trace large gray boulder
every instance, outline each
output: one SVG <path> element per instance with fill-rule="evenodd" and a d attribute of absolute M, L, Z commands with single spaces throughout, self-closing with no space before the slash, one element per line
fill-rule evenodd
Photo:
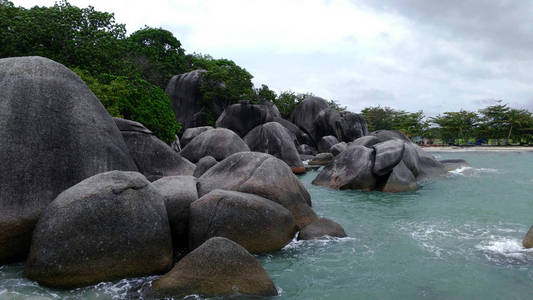
<path fill-rule="evenodd" d="M 404 151 L 404 142 L 396 139 L 392 139 L 381 143 L 375 144 L 373 147 L 375 151 L 375 161 L 373 169 L 373 173 L 378 176 L 383 176 L 391 172 L 391 171 L 402 159 Z"/>
<path fill-rule="evenodd" d="M 33 229 L 41 212 L 59 193 L 86 178 L 99 173 L 111 170 L 137 170 L 119 130 L 102 104 L 77 75 L 64 66 L 46 58 L 37 57 L 0 58 L 0 162 L 0 260 L 0 264 L 24 258 L 27 254 Z"/>
<path fill-rule="evenodd" d="M 389 131 L 384 130 L 374 132 L 369 136 L 362 137 L 348 144 L 347 149 L 342 152 L 318 175 L 313 184 L 326 186 L 339 189 L 344 188 L 370 190 L 374 189 L 386 192 L 401 192 L 413 190 L 418 187 L 417 181 L 427 178 L 440 176 L 446 173 L 446 167 L 429 154 L 413 143 L 399 131 Z"/>
<path fill-rule="evenodd" d="M 386 182 L 382 190 L 384 192 L 393 193 L 410 191 L 415 190 L 418 188 L 417 182 L 415 177 L 409 169 L 405 165 L 403 161 L 400 161 L 392 170 L 392 171 L 386 180 Z"/>
<path fill-rule="evenodd" d="M 275 105 L 271 103 L 263 105 L 250 104 L 248 101 L 242 101 L 239 103 L 228 106 L 216 121 L 216 127 L 221 127 L 230 129 L 242 137 L 243 137 L 251 130 L 257 126 L 272 121 L 276 118 L 280 117 L 279 111 Z"/>
<path fill-rule="evenodd" d="M 196 166 L 154 135 L 145 127 L 141 123 L 129 120 L 118 118 L 113 118 L 119 128 L 131 155 L 140 172 L 144 174 L 149 180 L 153 181 L 166 176 L 193 175 Z"/>
<path fill-rule="evenodd" d="M 316 221 L 310 224 L 301 230 L 298 235 L 298 240 L 305 240 L 318 239 L 328 237 L 335 237 L 342 238 L 347 236 L 344 230 L 341 225 L 327 218 L 321 218 Z"/>
<path fill-rule="evenodd" d="M 221 128 L 216 128 L 204 132 L 197 136 L 182 149 L 181 155 L 194 163 L 198 162 L 202 158 L 206 156 L 211 156 L 219 162 L 232 154 L 245 151 L 250 151 L 248 146 L 239 136 L 229 129 Z"/>
<path fill-rule="evenodd" d="M 214 113 L 218 116 L 223 110 L 224 106 L 215 101 L 208 104 L 208 107 L 205 107 L 205 103 L 202 102 L 201 86 L 202 82 L 202 73 L 207 72 L 204 70 L 195 70 L 190 72 L 173 76 L 170 80 L 164 92 L 170 97 L 175 117 L 177 122 L 181 123 L 184 129 L 206 125 L 208 120 L 205 117 L 206 109 Z"/>
<path fill-rule="evenodd" d="M 324 109 L 317 114 L 314 124 L 313 137 L 315 141 L 319 141 L 321 137 L 332 135 L 336 137 L 339 141 L 350 142 L 358 138 L 368 134 L 367 124 L 363 117 L 354 113 L 346 111 L 339 111 L 332 109 Z"/>
<path fill-rule="evenodd" d="M 173 244 L 177 247 L 185 248 L 188 247 L 189 213 L 191 204 L 198 199 L 197 186 L 197 179 L 192 176 L 173 176 L 169 177 L 164 177 L 154 182 L 153 185 L 163 197 L 172 235 Z"/>
<path fill-rule="evenodd" d="M 528 249 L 533 248 L 533 225 L 528 231 L 522 243 L 524 248 Z"/>
<path fill-rule="evenodd" d="M 348 144 L 345 142 L 340 142 L 330 147 L 330 153 L 334 156 L 336 156 L 341 153 L 348 148 Z"/>
<path fill-rule="evenodd" d="M 198 177 L 199 177 L 209 169 L 218 163 L 216 159 L 215 159 L 211 156 L 206 156 L 202 158 L 197 162 L 195 171 L 193 175 L 193 176 Z"/>
<path fill-rule="evenodd" d="M 299 127 L 291 122 L 280 117 L 276 117 L 273 121 L 279 123 L 289 131 L 294 140 L 296 145 L 303 145 L 301 144 L 310 145 L 314 145 L 314 143 L 310 136 L 306 133 L 302 131 Z"/>
<path fill-rule="evenodd" d="M 374 150 L 363 146 L 354 146 L 344 151 L 334 158 L 334 160 L 321 171 L 317 177 L 313 180 L 312 184 L 329 187 L 335 189 L 350 189 L 373 190 L 376 185 L 376 178 L 372 172 L 374 163 L 373 157 L 374 155 Z"/>
<path fill-rule="evenodd" d="M 330 148 L 334 145 L 338 144 L 339 142 L 335 136 L 330 135 L 328 136 L 323 136 L 318 142 L 318 151 L 319 153 L 323 153 L 330 152 Z"/>
<path fill-rule="evenodd" d="M 226 238 L 220 237 L 214 237 L 205 242 L 178 262 L 171 271 L 152 283 L 152 295 L 158 298 L 175 297 L 181 297 L 189 295 L 216 296 L 226 296 L 238 293 L 242 298 L 242 295 L 273 296 L 277 295 L 277 291 L 271 279 L 258 261 L 240 245 Z"/>
<path fill-rule="evenodd" d="M 180 140 L 182 148 L 186 146 L 189 142 L 197 136 L 206 131 L 211 129 L 215 129 L 211 126 L 203 126 L 199 127 L 196 127 L 188 128 L 184 131 L 182 136 Z"/>
<path fill-rule="evenodd" d="M 42 213 L 33 233 L 30 253 L 23 272 L 25 276 L 46 286 L 57 288 L 70 288 L 89 285 L 104 281 L 110 281 L 122 278 L 158 274 L 171 268 L 173 259 L 171 234 L 163 198 L 152 184 L 141 173 L 112 171 L 99 174 L 86 179 L 61 193 Z"/>
<path fill-rule="evenodd" d="M 328 102 L 322 98 L 311 96 L 309 96 L 296 106 L 291 116 L 291 122 L 299 127 L 312 138 L 316 141 L 314 132 L 315 128 L 315 120 L 319 113 L 323 110 L 329 108 Z"/>
<path fill-rule="evenodd" d="M 296 224 L 300 229 L 318 219 L 311 207 L 311 199 L 309 194 L 302 183 L 292 172 L 286 163 L 271 155 L 257 152 L 240 152 L 232 155 L 211 168 L 200 177 L 198 187 L 199 196 L 201 197 L 216 189 L 221 189 L 230 190 L 253 194 L 266 198 L 280 204 L 291 212 L 295 219 Z"/>
<path fill-rule="evenodd" d="M 333 154 L 328 152 L 324 153 L 320 153 L 313 157 L 308 163 L 310 165 L 328 165 L 334 158 Z"/>
<path fill-rule="evenodd" d="M 279 250 L 290 242 L 296 232 L 296 227 L 293 216 L 286 208 L 272 201 L 256 195 L 226 190 L 214 190 L 192 203 L 190 209 L 190 228 L 189 233 L 190 249 L 194 249 L 210 238 L 218 236 L 227 238 L 239 244 L 252 253 L 265 253 Z"/>
<path fill-rule="evenodd" d="M 288 132 L 288 130 L 279 123 L 275 122 L 269 122 L 258 126 L 252 130 L 244 137 L 244 141 L 252 151 L 262 152 L 270 154 L 280 159 L 289 165 L 295 174 L 305 173 L 305 169 L 295 145 Z"/>

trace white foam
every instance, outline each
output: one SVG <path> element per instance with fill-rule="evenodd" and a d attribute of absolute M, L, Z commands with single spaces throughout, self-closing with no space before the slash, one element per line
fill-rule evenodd
<path fill-rule="evenodd" d="M 475 176 L 486 173 L 496 173 L 500 172 L 496 169 L 488 168 L 475 168 L 467 166 L 464 166 L 457 169 L 449 171 L 450 174 L 464 176 Z"/>
<path fill-rule="evenodd" d="M 501 237 L 495 237 L 493 236 L 491 240 L 483 242 L 475 247 L 476 249 L 492 254 L 500 255 L 511 258 L 525 259 L 527 253 L 533 253 L 533 249 L 525 249 L 522 245 L 521 240 L 515 238 Z"/>

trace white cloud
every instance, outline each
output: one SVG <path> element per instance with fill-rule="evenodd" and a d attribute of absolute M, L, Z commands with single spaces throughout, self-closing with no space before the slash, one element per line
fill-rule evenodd
<path fill-rule="evenodd" d="M 533 23 L 528 16 L 532 6 L 523 7 L 512 2 L 485 2 L 461 0 L 412 2 L 407 0 L 352 0 L 257 0 L 109 1 L 70 0 L 72 4 L 82 7 L 93 5 L 97 10 L 114 12 L 118 22 L 126 24 L 129 34 L 145 25 L 170 29 L 189 53 L 198 52 L 231 59 L 252 73 L 256 84 L 264 83 L 278 91 L 290 89 L 299 92 L 312 92 L 319 96 L 334 99 L 354 111 L 358 111 L 366 106 L 379 104 L 412 111 L 423 109 L 429 115 L 463 108 L 473 110 L 483 107 L 488 99 L 504 99 L 517 107 L 532 106 L 533 76 L 531 70 L 533 66 L 533 38 L 529 38 Z M 54 1 L 33 1 L 21 0 L 14 3 L 27 7 L 35 5 L 53 5 Z"/>

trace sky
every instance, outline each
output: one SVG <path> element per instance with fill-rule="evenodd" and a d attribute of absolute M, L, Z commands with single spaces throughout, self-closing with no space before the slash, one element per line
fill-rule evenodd
<path fill-rule="evenodd" d="M 125 23 L 129 34 L 145 26 L 166 28 L 179 39 L 187 53 L 209 54 L 214 57 L 231 59 L 254 75 L 254 85 L 265 84 L 276 91 L 310 92 L 317 96 L 336 101 L 355 113 L 366 107 L 379 105 L 410 111 L 423 110 L 428 117 L 448 111 L 477 110 L 502 100 L 514 108 L 533 109 L 533 0 L 288 0 L 153 0 L 149 1 L 97 0 L 69 0 L 71 4 L 81 7 L 93 6 L 99 11 L 114 12 L 117 23 Z M 55 0 L 14 0 L 15 5 L 27 7 L 53 5 Z"/>

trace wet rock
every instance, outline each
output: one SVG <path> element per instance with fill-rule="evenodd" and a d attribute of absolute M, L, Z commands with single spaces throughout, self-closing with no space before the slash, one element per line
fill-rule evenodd
<path fill-rule="evenodd" d="M 405 135 L 401 132 L 397 130 L 376 130 L 378 131 L 371 132 L 370 135 L 377 137 L 379 140 L 379 142 L 382 142 L 394 139 L 398 139 L 407 142 L 411 143 L 411 140 Z"/>
<path fill-rule="evenodd" d="M 307 226 L 300 231 L 298 235 L 298 240 L 306 240 L 317 239 L 322 238 L 327 236 L 332 237 L 337 237 L 342 238 L 347 236 L 344 230 L 341 225 L 327 218 L 321 218 Z"/>
<path fill-rule="evenodd" d="M 199 179 L 198 189 L 200 197 L 216 189 L 222 189 L 254 194 L 268 199 L 280 204 L 292 213 L 299 228 L 303 228 L 318 218 L 311 208 L 311 199 L 309 194 L 301 182 L 292 172 L 287 164 L 271 155 L 257 152 L 241 152 L 230 156 L 205 172 Z"/>
<path fill-rule="evenodd" d="M 76 74 L 64 66 L 49 59 L 41 57 L 18 57 L 0 59 L 0 161 L 0 227 L 0 265 L 4 263 L 24 259 L 28 253 L 32 231 L 42 210 L 60 193 L 71 186 L 92 175 L 111 170 L 137 170 L 119 130 L 102 104 Z"/>
<path fill-rule="evenodd" d="M 330 148 L 330 152 L 331 152 L 333 156 L 336 156 L 342 152 L 347 149 L 348 145 L 346 142 L 342 142 L 334 145 Z"/>
<path fill-rule="evenodd" d="M 104 281 L 110 281 L 126 277 L 153 275 L 168 270 L 172 265 L 172 240 L 164 200 L 155 187 L 141 173 L 112 171 L 93 176 L 62 192 L 42 213 L 33 233 L 30 253 L 24 269 L 25 276 L 46 286 L 57 288 L 70 288 L 89 285 Z"/>
<path fill-rule="evenodd" d="M 245 151 L 250 151 L 246 143 L 236 134 L 232 131 L 224 128 L 217 128 L 206 131 L 197 136 L 182 149 L 181 155 L 194 163 L 198 162 L 202 158 L 206 156 L 211 156 L 219 162 L 232 154 Z"/>
<path fill-rule="evenodd" d="M 243 139 L 252 151 L 262 152 L 270 154 L 280 159 L 289 165 L 295 174 L 305 173 L 305 169 L 297 151 L 295 145 L 288 132 L 287 129 L 277 122 L 269 122 L 258 126 L 249 132 Z"/>
<path fill-rule="evenodd" d="M 320 139 L 318 143 L 318 152 L 323 153 L 330 152 L 330 148 L 334 145 L 339 143 L 339 142 L 336 137 L 329 135 L 331 136 L 325 136 Z"/>
<path fill-rule="evenodd" d="M 182 297 L 187 295 L 198 294 L 206 296 L 225 296 L 237 293 L 246 295 L 269 296 L 277 296 L 277 291 L 272 281 L 259 262 L 242 247 L 231 240 L 221 237 L 213 237 L 179 261 L 171 271 L 159 279 L 153 282 L 152 288 L 158 297 Z"/>
<path fill-rule="evenodd" d="M 274 104 L 264 105 L 260 105 L 250 104 L 246 102 L 239 103 L 228 106 L 216 121 L 216 127 L 228 128 L 236 133 L 240 136 L 243 137 L 251 130 L 259 125 L 271 122 L 276 118 L 280 117 L 279 111 L 277 109 Z"/>
<path fill-rule="evenodd" d="M 181 248 L 188 247 L 189 213 L 191 203 L 198 199 L 197 187 L 197 179 L 192 176 L 172 176 L 170 177 L 164 177 L 154 182 L 153 185 L 163 197 L 172 235 L 172 240 L 174 245 Z"/>
<path fill-rule="evenodd" d="M 193 176 L 198 177 L 199 177 L 218 162 L 211 156 L 206 156 L 202 158 L 201 158 L 196 165 L 196 168 L 194 173 Z"/>
<path fill-rule="evenodd" d="M 229 238 L 242 246 L 252 253 L 265 253 L 279 250 L 290 242 L 296 232 L 296 227 L 292 214 L 284 207 L 270 200 L 252 194 L 223 190 L 214 190 L 203 196 L 198 200 L 191 204 L 190 213 L 190 249 L 194 249 L 210 238 L 217 236 Z"/>
<path fill-rule="evenodd" d="M 180 140 L 182 148 L 184 147 L 192 140 L 197 136 L 206 131 L 211 129 L 215 129 L 211 126 L 204 126 L 200 127 L 197 127 L 187 128 L 183 133 L 181 140 Z"/>
<path fill-rule="evenodd" d="M 446 170 L 447 171 L 451 171 L 464 168 L 468 168 L 472 167 L 470 164 L 463 159 L 452 159 L 448 160 L 440 160 L 440 163 L 443 164 Z"/>
<path fill-rule="evenodd" d="M 331 153 L 320 153 L 318 154 L 307 163 L 310 165 L 328 165 L 334 158 L 333 154 Z"/>
<path fill-rule="evenodd" d="M 409 191 L 416 190 L 418 187 L 415 176 L 412 173 L 405 165 L 401 160 L 393 169 L 387 180 L 385 185 L 382 190 L 384 192 L 392 193 Z"/>
<path fill-rule="evenodd" d="M 404 151 L 404 142 L 400 140 L 393 139 L 387 141 L 376 144 L 373 147 L 375 151 L 375 161 L 373 169 L 373 173 L 378 176 L 383 176 L 391 172 L 391 171 L 402 159 Z"/>
<path fill-rule="evenodd" d="M 527 233 L 522 243 L 524 247 L 524 248 L 528 249 L 533 248 L 533 226 L 532 226 Z"/>
<path fill-rule="evenodd" d="M 333 160 L 330 164 L 325 167 L 313 181 L 312 184 L 317 185 L 324 186 L 336 189 L 360 189 L 369 191 L 374 189 L 376 184 L 376 179 L 373 174 L 374 150 L 361 146 L 354 146 L 344 151 L 336 157 Z"/>
<path fill-rule="evenodd" d="M 153 181 L 165 176 L 192 175 L 196 166 L 182 156 L 165 143 L 159 139 L 140 123 L 125 119 L 113 118 L 118 127 L 121 128 L 121 133 L 132 157 L 140 172 L 144 174 L 149 180 Z"/>

